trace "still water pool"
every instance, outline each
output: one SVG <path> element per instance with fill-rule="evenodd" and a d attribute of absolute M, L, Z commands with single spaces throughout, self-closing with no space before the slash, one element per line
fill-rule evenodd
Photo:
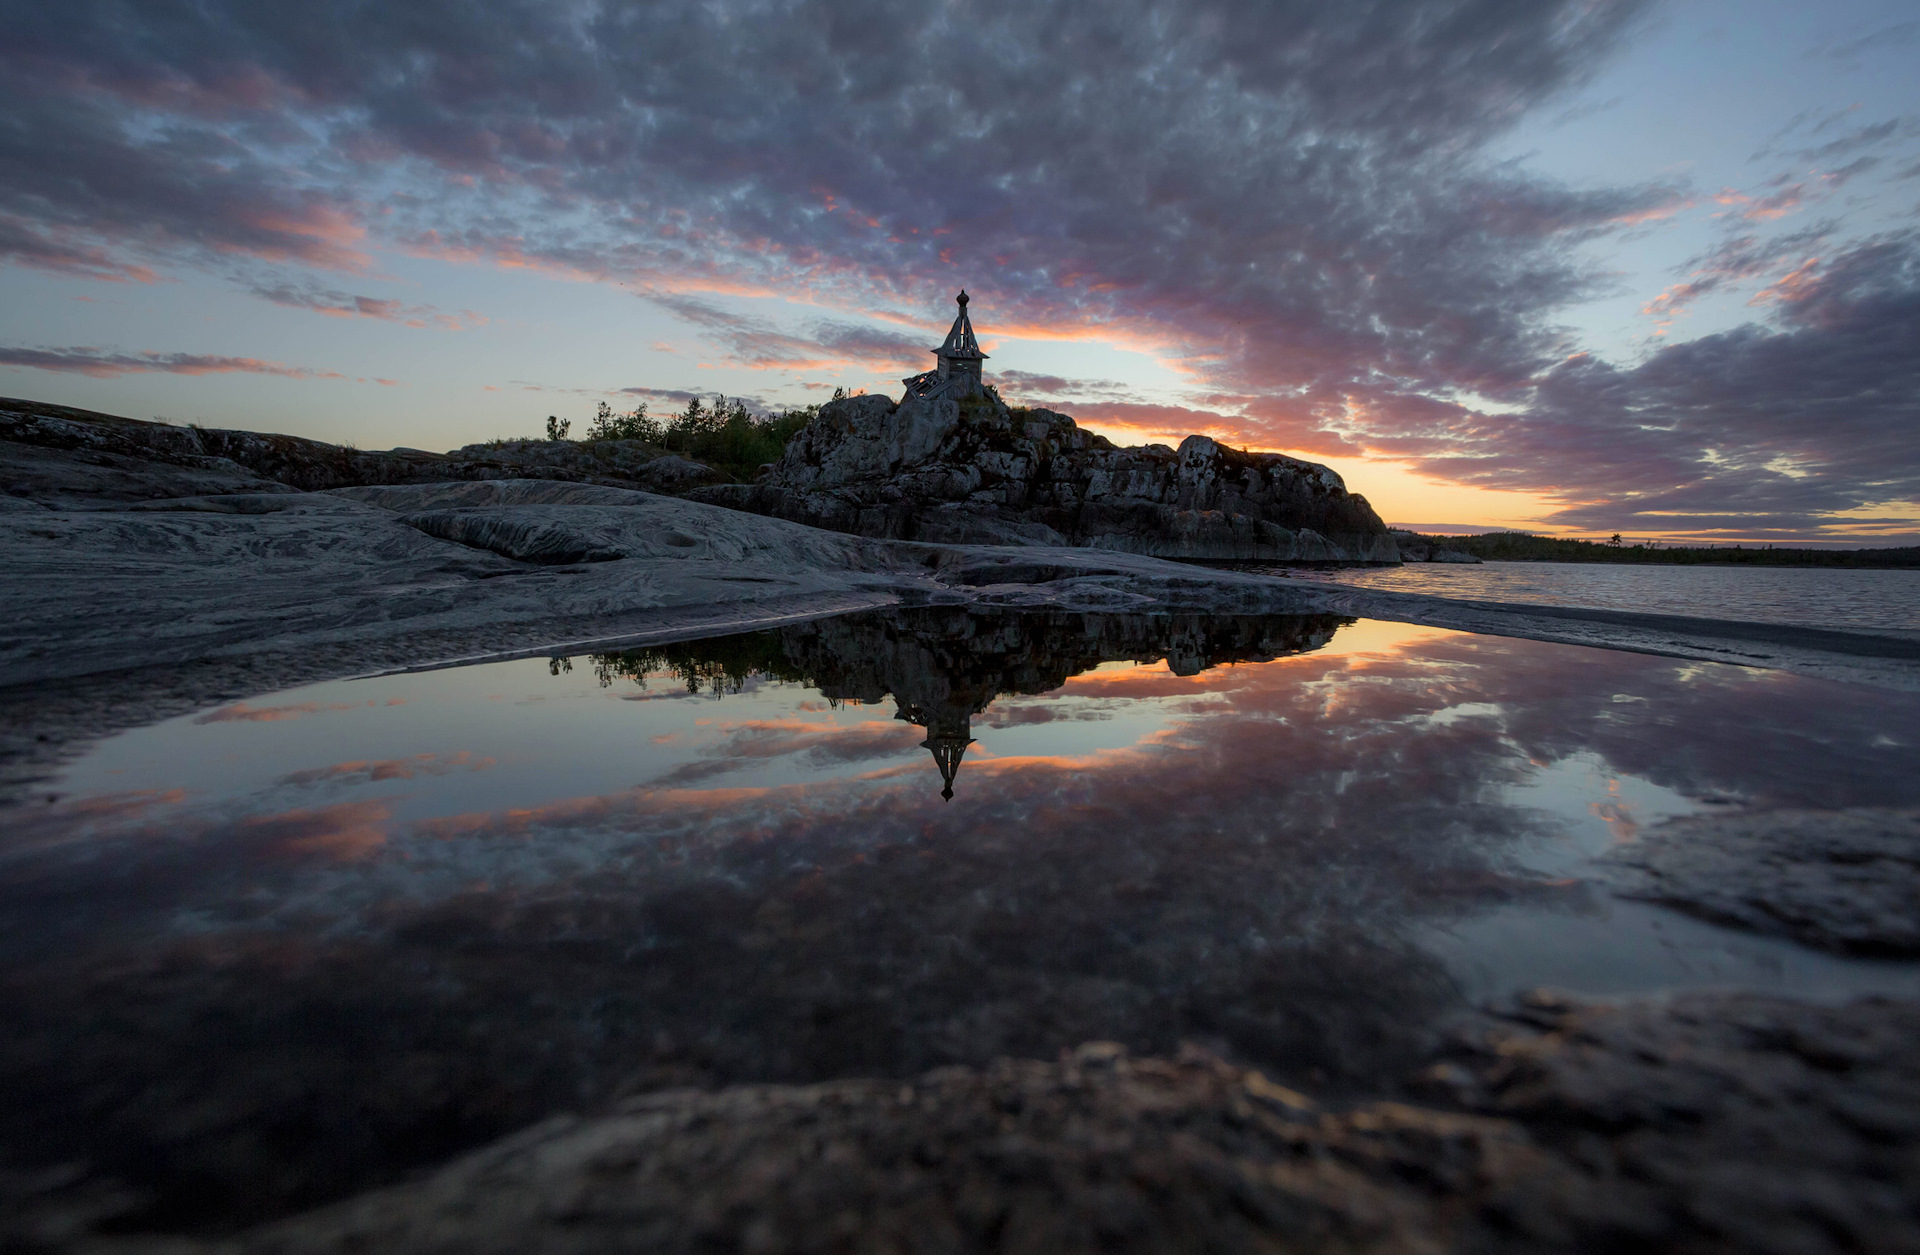
<path fill-rule="evenodd" d="M 100 744 L 31 805 L 0 816 L 0 1063 L 9 1093 L 0 1136 L 10 1166 L 83 1163 L 146 1198 L 141 1223 L 220 1223 L 279 1212 L 379 1182 L 550 1114 L 664 1086 L 916 1071 L 1109 1039 L 1157 1053 L 1191 1040 L 1323 1092 L 1392 1085 L 1435 1025 L 1462 1007 L 1541 983 L 1591 995 L 1731 985 L 1830 999 L 1873 990 L 1920 996 L 1920 965 L 1834 958 L 1610 896 L 1592 858 L 1662 819 L 1718 806 L 1919 805 L 1920 696 L 1702 663 L 1333 618 L 993 614 L 941 609 L 878 613 L 623 654 L 530 660 L 315 685 L 128 732 Z"/>

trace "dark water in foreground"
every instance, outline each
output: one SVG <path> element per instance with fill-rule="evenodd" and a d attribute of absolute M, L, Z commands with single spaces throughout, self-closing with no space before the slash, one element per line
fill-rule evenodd
<path fill-rule="evenodd" d="M 1827 958 L 1611 897 L 1592 878 L 1591 857 L 1664 817 L 1732 803 L 1820 806 L 1919 804 L 1920 696 L 1669 659 L 1338 619 L 1028 615 L 887 612 L 621 656 L 520 662 L 312 686 L 118 736 L 71 768 L 53 800 L 5 815 L 0 860 L 0 1155 L 10 1172 L 59 1165 L 131 1186 L 129 1225 L 215 1226 L 280 1212 L 377 1183 L 550 1114 L 661 1086 L 917 1071 L 1111 1038 L 1156 1053 L 1197 1041 L 1318 1092 L 1392 1088 L 1440 1016 L 1536 983 L 1596 994 L 1735 984 L 1827 998 L 1874 990 L 1920 995 L 1920 966 Z"/>

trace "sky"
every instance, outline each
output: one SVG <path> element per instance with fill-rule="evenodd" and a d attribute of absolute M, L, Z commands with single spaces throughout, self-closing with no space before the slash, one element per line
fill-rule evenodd
<path fill-rule="evenodd" d="M 1920 17 L 1909 0 L 1348 0 L 1061 0 L 619 3 L 573 0 L 317 0 L 286 6 L 227 0 L 0 0 L 0 393 L 139 417 L 434 450 L 541 431 L 552 413 L 583 429 L 598 403 L 676 411 L 696 392 L 779 410 L 859 389 L 890 392 L 928 366 L 964 285 L 992 381 L 1009 402 L 1054 408 L 1123 443 L 1176 442 L 1190 432 L 1329 463 L 1399 526 L 1759 543 L 1920 544 Z"/>

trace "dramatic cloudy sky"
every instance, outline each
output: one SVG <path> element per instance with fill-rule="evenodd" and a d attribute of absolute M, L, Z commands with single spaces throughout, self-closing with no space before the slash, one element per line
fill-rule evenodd
<path fill-rule="evenodd" d="M 1175 439 L 1192 430 L 1332 462 L 1395 523 L 1746 539 L 1915 540 L 1920 516 L 1920 24 L 1910 0 L 1292 0 L 1019 0 L 640 3 L 586 0 L 0 0 L 0 392 L 136 415 L 438 449 L 587 416 L 599 399 L 673 409 L 690 391 L 723 392 L 769 408 L 822 399 L 834 386 L 887 390 L 924 367 L 964 284 L 1004 395 L 1062 409 L 1123 440 Z"/>

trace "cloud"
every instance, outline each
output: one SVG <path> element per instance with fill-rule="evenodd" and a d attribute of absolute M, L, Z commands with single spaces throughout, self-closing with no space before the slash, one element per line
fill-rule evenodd
<path fill-rule="evenodd" d="M 1705 297 L 1736 284 L 1806 262 L 1810 254 L 1830 238 L 1838 225 L 1830 221 L 1766 240 L 1748 231 L 1726 239 L 1710 252 L 1691 259 L 1681 268 L 1688 273 L 1687 281 L 1668 287 L 1644 306 L 1641 312 L 1670 322 Z"/>
<path fill-rule="evenodd" d="M 345 379 L 349 377 L 335 371 L 319 371 L 255 358 L 146 351 L 135 353 L 108 352 L 89 346 L 61 348 L 40 348 L 0 347 L 0 365 L 106 378 L 132 373 L 168 373 L 194 376 L 227 373 L 255 373 L 299 379 Z"/>
<path fill-rule="evenodd" d="M 1788 536 L 1852 530 L 1864 521 L 1845 513 L 1873 509 L 1904 516 L 1900 503 L 1920 502 L 1920 357 L 1920 237 L 1907 233 L 1869 241 L 1805 268 L 1767 290 L 1778 325 L 1750 325 L 1662 348 L 1639 366 L 1624 370 L 1582 353 L 1543 374 L 1526 407 L 1495 422 L 1465 416 L 1422 437 L 1381 436 L 1376 443 L 1406 453 L 1421 470 L 1469 483 L 1547 493 L 1566 503 L 1551 521 L 1600 530 L 1689 530 L 1702 535 Z"/>
<path fill-rule="evenodd" d="M 1890 24 L 1858 38 L 1820 49 L 1820 55 L 1849 67 L 1856 65 L 1867 53 L 1908 48 L 1920 41 L 1920 21 L 1904 21 Z"/>
<path fill-rule="evenodd" d="M 711 302 L 693 297 L 655 293 L 650 299 L 696 327 L 735 363 L 755 369 L 834 369 L 859 368 L 890 371 L 903 363 L 919 362 L 921 356 L 930 353 L 934 337 L 908 335 L 867 325 L 827 319 L 813 319 L 799 330 L 782 330 L 769 320 L 730 312 Z"/>
<path fill-rule="evenodd" d="M 486 324 L 490 320 L 470 309 L 451 315 L 429 305 L 407 305 L 395 299 L 369 297 L 317 286 L 281 283 L 272 286 L 260 285 L 253 288 L 253 294 L 273 303 L 335 317 L 362 317 L 398 323 L 413 328 L 436 327 L 449 330 L 461 330 Z"/>
<path fill-rule="evenodd" d="M 1120 381 L 1100 379 L 1070 379 L 1055 375 L 1014 370 L 993 371 L 994 382 L 1003 396 L 1029 399 L 1035 402 L 1060 401 L 1071 398 L 1095 398 L 1118 402 L 1139 401 L 1136 391 Z"/>
<path fill-rule="evenodd" d="M 1771 221 L 1787 216 L 1803 207 L 1807 199 L 1807 191 L 1804 182 L 1784 188 L 1772 195 L 1756 198 L 1731 188 L 1724 189 L 1714 198 L 1717 203 L 1731 207 L 1729 211 L 1737 210 L 1742 218 L 1751 221 Z"/>
<path fill-rule="evenodd" d="M 12 263 L 67 276 L 104 281 L 154 283 L 159 278 L 151 268 L 114 256 L 105 246 L 71 238 L 74 233 L 57 228 L 30 224 L 10 216 L 0 216 L 0 258 Z"/>

